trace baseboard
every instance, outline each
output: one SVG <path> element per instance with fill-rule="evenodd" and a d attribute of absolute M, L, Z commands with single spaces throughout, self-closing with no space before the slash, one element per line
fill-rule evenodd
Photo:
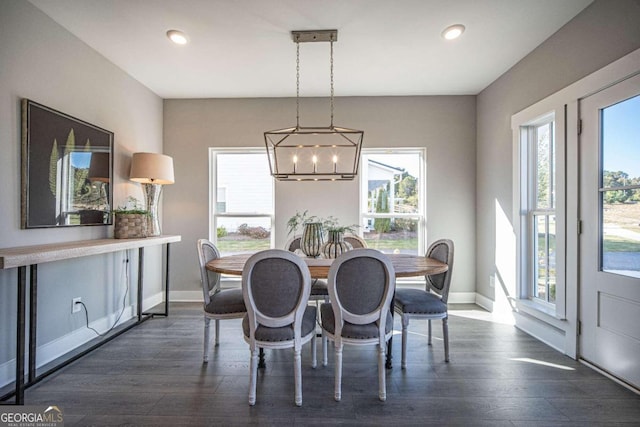
<path fill-rule="evenodd" d="M 519 329 L 558 351 L 565 354 L 565 332 L 549 324 L 531 316 L 521 312 L 514 312 L 515 326 Z"/>
<path fill-rule="evenodd" d="M 202 302 L 202 291 L 170 291 L 170 302 Z M 449 296 L 448 302 L 454 304 L 458 304 L 471 303 L 469 304 L 477 303 L 478 294 L 474 292 L 451 292 Z"/>
<path fill-rule="evenodd" d="M 38 346 L 37 350 L 36 367 L 38 368 L 62 356 L 72 350 L 98 337 L 94 332 L 83 326 L 69 333 L 42 345 Z M 3 387 L 15 381 L 16 365 L 15 358 L 0 365 L 0 387 Z M 120 309 L 118 311 L 89 323 L 91 328 L 103 333 L 113 326 L 120 313 Z M 143 300 L 143 311 L 149 308 L 159 304 L 164 300 L 164 294 L 160 292 L 149 297 Z M 126 322 L 135 316 L 135 310 L 134 306 L 126 306 L 118 322 L 118 325 Z M 27 353 L 24 357 L 28 357 Z"/>
<path fill-rule="evenodd" d="M 493 312 L 494 305 L 494 301 L 483 295 L 476 293 L 475 294 L 475 304 L 476 304 L 481 307 L 490 312 Z"/>
<path fill-rule="evenodd" d="M 449 292 L 448 303 L 453 304 L 471 304 L 475 303 L 476 299 L 476 292 Z"/>
<path fill-rule="evenodd" d="M 170 291 L 170 302 L 203 302 L 203 292 L 200 290 L 196 291 Z"/>

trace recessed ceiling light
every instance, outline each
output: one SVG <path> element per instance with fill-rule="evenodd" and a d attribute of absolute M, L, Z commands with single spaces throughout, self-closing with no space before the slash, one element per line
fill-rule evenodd
<path fill-rule="evenodd" d="M 465 26 L 461 24 L 456 24 L 448 27 L 442 32 L 442 37 L 448 40 L 452 40 L 458 38 L 465 30 Z"/>
<path fill-rule="evenodd" d="M 188 43 L 188 39 L 186 34 L 181 31 L 177 30 L 169 30 L 166 34 L 169 39 L 176 44 L 183 45 Z"/>

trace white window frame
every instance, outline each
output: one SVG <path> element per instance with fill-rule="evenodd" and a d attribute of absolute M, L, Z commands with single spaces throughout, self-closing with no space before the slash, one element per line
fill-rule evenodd
<path fill-rule="evenodd" d="M 407 148 L 363 148 L 361 152 L 359 191 L 360 195 L 359 215 L 360 219 L 360 224 L 363 224 L 365 219 L 386 218 L 397 218 L 416 219 L 418 222 L 418 253 L 423 255 L 426 251 L 427 232 L 426 227 L 427 222 L 426 215 L 427 210 L 426 193 L 426 148 L 409 147 Z M 420 183 L 418 193 L 419 198 L 418 213 L 387 213 L 377 214 L 367 212 L 368 200 L 367 192 L 363 192 L 363 187 L 368 181 L 368 172 L 366 164 L 363 159 L 366 155 L 373 154 L 419 154 L 419 171 L 418 182 Z"/>
<path fill-rule="evenodd" d="M 271 208 L 271 212 L 217 212 L 217 154 L 264 154 L 264 147 L 258 147 L 226 148 L 209 147 L 209 240 L 217 245 L 217 230 L 218 218 L 268 218 L 271 224 L 270 243 L 270 248 L 275 248 L 275 186 L 272 187 Z"/>
<path fill-rule="evenodd" d="M 566 149 L 565 132 L 565 110 L 563 106 L 537 115 L 521 116 L 512 122 L 514 145 L 514 212 L 518 212 L 514 220 L 514 230 L 516 234 L 516 276 L 517 280 L 516 293 L 517 308 L 526 312 L 538 312 L 556 319 L 564 319 L 566 314 L 566 170 L 565 153 Z M 555 214 L 556 240 L 555 266 L 556 270 L 556 288 L 555 303 L 548 302 L 536 297 L 534 292 L 537 257 L 535 251 L 534 220 L 536 215 Z M 555 146 L 554 170 L 555 174 L 555 206 L 551 209 L 539 209 L 536 205 L 537 165 L 535 141 L 531 141 L 534 134 L 533 129 L 548 122 L 553 122 L 551 139 Z"/>

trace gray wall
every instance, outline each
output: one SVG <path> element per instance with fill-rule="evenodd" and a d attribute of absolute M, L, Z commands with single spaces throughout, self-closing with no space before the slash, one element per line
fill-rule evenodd
<path fill-rule="evenodd" d="M 510 221 L 513 215 L 512 172 L 512 137 L 510 122 L 512 115 L 640 47 L 640 0 L 597 0 L 477 96 L 477 242 L 476 252 L 477 262 L 477 292 L 493 300 L 495 296 L 493 291 L 500 289 L 498 278 L 495 289 L 490 287 L 489 278 L 497 271 L 496 264 L 504 262 L 515 266 L 515 246 L 495 238 L 503 235 L 504 230 L 496 230 L 496 222 L 503 223 L 502 218 L 506 218 Z M 506 261 L 497 259 L 496 254 L 505 254 L 510 258 Z"/>
<path fill-rule="evenodd" d="M 427 147 L 427 242 L 443 237 L 451 237 L 456 245 L 456 267 L 453 279 L 452 292 L 475 292 L 475 286 L 475 100 L 475 96 L 435 96 L 431 97 L 348 97 L 336 99 L 335 124 L 365 130 L 363 147 Z M 264 147 L 263 132 L 292 125 L 295 120 L 295 99 L 272 99 L 231 99 L 165 100 L 164 107 L 165 153 L 174 157 L 176 168 L 176 183 L 164 190 L 164 230 L 170 234 L 177 233 L 183 235 L 183 244 L 172 252 L 172 290 L 195 291 L 199 288 L 195 243 L 198 238 L 208 237 L 208 147 Z M 276 201 L 276 245 L 283 248 L 286 238 L 285 221 L 298 210 L 308 209 L 318 215 L 332 214 L 345 223 L 358 223 L 358 186 L 357 181 L 336 183 L 318 182 L 278 182 L 275 187 Z M 329 112 L 327 98 L 305 98 L 301 104 L 301 125 L 327 125 Z"/>
<path fill-rule="evenodd" d="M 59 229 L 20 229 L 20 98 L 28 98 L 114 132 L 115 138 L 114 199 L 117 206 L 130 194 L 142 199 L 139 186 L 127 181 L 131 153 L 137 151 L 162 151 L 162 100 L 150 91 L 53 21 L 26 0 L 1 0 L 0 5 L 0 143 L 2 151 L 0 158 L 0 248 L 110 237 L 114 234 L 111 226 L 78 227 Z M 122 303 L 122 284 L 124 280 L 122 264 L 123 253 L 44 264 L 39 268 L 39 345 L 48 343 L 69 332 L 83 328 L 84 316 L 70 314 L 71 298 L 80 296 L 90 309 L 90 322 L 118 310 Z M 15 338 L 16 270 L 0 270 L 0 366 L 15 357 Z M 145 271 L 147 296 L 160 291 L 161 278 L 158 264 L 161 260 L 159 250 L 146 251 L 147 259 Z M 114 288 L 114 279 L 119 285 Z"/>

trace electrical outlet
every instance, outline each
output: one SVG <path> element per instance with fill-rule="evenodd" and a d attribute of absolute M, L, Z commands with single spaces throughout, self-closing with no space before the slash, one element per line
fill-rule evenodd
<path fill-rule="evenodd" d="M 489 278 L 489 287 L 491 288 L 495 288 L 495 275 L 491 274 Z"/>
<path fill-rule="evenodd" d="M 77 297 L 72 299 L 72 308 L 71 312 L 72 314 L 75 313 L 80 312 L 82 307 L 80 303 L 81 303 L 81 297 Z"/>

